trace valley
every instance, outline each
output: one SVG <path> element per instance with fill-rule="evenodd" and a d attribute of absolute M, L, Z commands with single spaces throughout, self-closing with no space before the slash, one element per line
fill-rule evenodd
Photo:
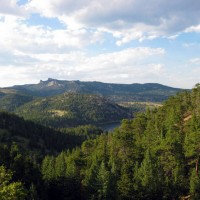
<path fill-rule="evenodd" d="M 79 125 L 93 124 L 112 123 L 117 121 L 119 122 L 123 119 L 129 119 L 133 117 L 135 113 L 145 111 L 147 107 L 154 107 L 170 96 L 182 90 L 158 84 L 118 84 L 95 82 L 68 81 L 62 80 L 58 80 L 49 78 L 47 81 L 41 81 L 37 84 L 20 85 L 7 88 L 0 88 L 0 109 L 6 111 L 14 113 L 28 120 L 31 120 L 46 126 L 57 128 L 70 127 L 75 127 Z M 151 103 L 143 103 L 146 102 L 153 102 Z"/>
<path fill-rule="evenodd" d="M 199 120 L 200 106 L 199 108 L 200 90 L 198 83 L 191 91 L 186 90 L 169 97 L 164 101 L 141 101 L 147 98 L 147 95 L 141 96 L 140 102 L 137 97 L 130 97 L 138 101 L 130 101 L 129 96 L 123 101 L 111 101 L 109 95 L 77 92 L 67 92 L 63 90 L 61 94 L 55 91 L 62 86 L 55 81 L 49 80 L 48 87 L 53 87 L 53 94 L 49 88 L 48 94 L 43 95 L 43 89 L 48 85 L 44 82 L 40 92 L 38 86 L 28 85 L 22 89 L 18 87 L 0 89 L 0 157 L 1 173 L 8 174 L 7 168 L 12 172 L 11 184 L 20 184 L 20 188 L 15 188 L 16 195 L 29 199 L 33 198 L 42 200 L 67 199 L 132 199 L 133 195 L 135 199 L 179 199 L 194 195 L 200 195 L 196 187 L 200 182 L 196 174 L 196 162 L 199 158 L 199 133 L 200 127 Z M 120 94 L 116 99 L 122 99 Z M 136 95 L 143 93 L 138 91 Z"/>

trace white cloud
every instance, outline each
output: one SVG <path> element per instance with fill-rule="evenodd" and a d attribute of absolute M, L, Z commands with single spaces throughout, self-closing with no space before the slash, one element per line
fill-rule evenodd
<path fill-rule="evenodd" d="M 27 14 L 26 10 L 24 6 L 20 6 L 17 4 L 17 0 L 1 0 L 0 13 L 0 14 L 11 15 L 21 17 L 25 17 Z"/>
<path fill-rule="evenodd" d="M 46 1 L 36 0 L 29 0 L 21 6 L 17 0 L 2 0 L 0 8 L 0 84 L 5 85 L 11 84 L 14 79 L 16 83 L 28 83 L 50 77 L 64 79 L 96 80 L 108 82 L 157 82 L 176 83 L 177 85 L 184 84 L 184 79 L 192 80 L 193 73 L 197 72 L 191 69 L 191 74 L 176 74 L 174 68 L 167 64 L 182 62 L 186 59 L 184 56 L 183 49 L 188 52 L 194 48 L 198 49 L 197 39 L 191 39 L 181 45 L 181 52 L 177 53 L 175 49 L 171 49 L 180 44 L 184 37 L 180 37 L 179 43 L 175 40 L 181 35 L 186 34 L 189 36 L 190 32 L 200 33 L 200 20 L 199 16 L 200 4 L 197 0 L 178 0 L 174 1 L 164 0 L 151 0 L 148 2 L 144 0 L 130 0 L 124 1 L 120 0 L 100 1 L 95 0 L 91 1 L 87 0 L 50 0 Z M 49 18 L 48 24 L 53 18 L 60 21 L 63 25 L 60 29 L 52 24 L 51 28 L 42 24 Z M 170 45 L 161 42 L 164 40 L 157 40 L 154 45 L 151 41 L 145 41 L 145 43 L 129 43 L 134 40 L 141 42 L 145 40 L 153 40 L 159 37 L 170 40 Z M 196 71 L 200 63 L 199 58 L 190 59 L 190 64 Z M 33 13 L 38 13 L 44 17 L 40 19 L 38 15 L 34 18 L 36 23 L 31 23 L 31 19 Z M 162 48 L 139 47 L 126 49 L 126 47 L 139 46 L 143 44 Z M 165 44 L 169 48 L 165 58 Z M 182 58 L 178 57 L 183 53 Z M 189 53 L 187 58 L 193 53 Z M 177 61 L 173 61 L 177 56 Z"/>
<path fill-rule="evenodd" d="M 148 2 L 145 0 L 126 0 L 128 1 L 120 0 L 100 0 L 102 1 L 95 0 L 91 1 L 87 0 L 74 1 L 70 0 L 67 1 L 63 0 L 51 0 L 45 1 L 35 0 L 31 0 L 26 9 L 38 12 L 47 17 L 57 17 L 67 25 L 70 29 L 79 29 L 84 27 L 96 28 L 100 28 L 105 31 L 112 32 L 114 37 L 116 35 L 116 31 L 120 32 L 120 38 L 117 42 L 117 45 L 121 45 L 135 39 L 145 40 L 146 39 L 152 39 L 161 36 L 174 36 L 190 27 L 200 25 L 200 20 L 199 15 L 200 3 L 195 0 L 180 0 L 172 1 L 164 0 L 160 1 L 156 0 L 152 0 Z"/>
<path fill-rule="evenodd" d="M 189 27 L 184 31 L 186 32 L 200 32 L 200 25 L 196 25 L 198 26 L 193 26 Z"/>
<path fill-rule="evenodd" d="M 190 63 L 197 65 L 200 65 L 200 58 L 194 58 L 190 60 Z"/>
<path fill-rule="evenodd" d="M 42 25 L 38 26 L 32 26 L 25 24 L 24 20 L 20 18 L 14 16 L 6 15 L 2 15 L 4 20 L 0 20 L 0 45 L 2 49 L 10 49 L 10 51 L 17 50 L 23 52 L 27 52 L 31 53 L 35 52 L 39 53 L 44 52 L 55 52 L 53 53 L 65 52 L 72 49 L 79 49 L 91 44 L 103 41 L 102 34 L 98 31 L 88 31 L 84 28 L 77 30 L 68 30 L 66 29 L 56 30 L 44 27 Z"/>
<path fill-rule="evenodd" d="M 165 54 L 165 50 L 158 48 L 154 49 L 152 48 L 142 47 L 140 48 L 133 48 L 111 53 L 103 54 L 96 56 L 91 57 L 81 52 L 72 52 L 65 54 L 28 54 L 16 52 L 12 56 L 12 58 L 17 58 L 14 63 L 4 63 L 0 61 L 0 65 L 2 73 L 0 74 L 0 78 L 5 85 L 10 83 L 14 76 L 16 76 L 15 81 L 17 83 L 32 82 L 36 80 L 42 79 L 46 79 L 50 77 L 65 79 L 96 80 L 108 82 L 129 82 L 134 79 L 139 81 L 139 78 L 146 78 L 150 75 L 156 77 L 158 73 L 162 72 L 163 66 L 157 63 L 151 62 L 151 58 L 155 58 L 161 57 Z M 5 78 L 5 74 L 8 74 L 9 71 L 10 76 Z M 21 66 L 15 67 L 19 62 Z M 22 60 L 25 62 L 20 62 Z"/>
<path fill-rule="evenodd" d="M 11 66 L 6 65 L 8 66 L 0 66 L 1 71 L 0 76 L 0 85 L 3 86 L 12 86 L 14 84 L 21 84 L 30 82 L 30 84 L 33 80 L 34 78 L 33 76 L 30 80 L 30 75 L 29 77 L 26 73 L 26 67 L 17 67 L 13 65 Z"/>
<path fill-rule="evenodd" d="M 200 5 L 196 0 L 185 0 L 184 2 L 180 0 L 173 1 L 161 0 L 163 1 L 152 0 L 148 3 L 144 0 L 128 0 L 125 2 L 121 0 L 112 0 L 108 1 L 104 0 L 100 1 L 95 0 L 91 1 L 87 0 L 74 1 L 70 0 L 50 0 L 46 1 L 36 0 L 29 0 L 27 4 L 20 6 L 17 4 L 17 0 L 3 0 L 3 4 L 0 8 L 0 13 L 3 13 L 0 18 L 1 25 L 4 24 L 0 30 L 2 40 L 7 41 L 21 41 L 21 48 L 27 49 L 25 43 L 31 45 L 30 51 L 33 51 L 37 47 L 45 52 L 44 46 L 48 46 L 48 49 L 63 48 L 63 47 L 76 48 L 81 48 L 91 44 L 103 41 L 103 33 L 111 33 L 114 38 L 115 38 L 117 46 L 121 46 L 134 40 L 142 41 L 146 39 L 151 40 L 161 36 L 165 36 L 171 39 L 175 39 L 181 31 L 199 31 L 200 17 L 198 16 Z M 10 23 L 8 15 L 6 18 L 5 13 L 21 15 L 25 17 L 25 14 L 38 13 L 45 17 L 53 18 L 54 17 L 58 18 L 60 21 L 66 25 L 66 30 L 55 30 L 47 29 L 41 26 L 29 26 L 24 24 L 23 18 L 14 18 Z M 14 38 L 8 38 L 12 33 Z M 4 16 L 6 19 L 4 23 Z"/>

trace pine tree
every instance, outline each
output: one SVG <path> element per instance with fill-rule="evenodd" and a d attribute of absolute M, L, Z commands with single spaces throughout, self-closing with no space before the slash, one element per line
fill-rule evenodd
<path fill-rule="evenodd" d="M 190 192 L 192 199 L 193 200 L 199 200 L 200 198 L 200 179 L 198 175 L 197 174 L 196 170 L 192 170 L 192 172 L 190 178 Z"/>
<path fill-rule="evenodd" d="M 34 184 L 32 183 L 29 189 L 28 199 L 31 200 L 39 200 L 38 194 L 36 188 Z"/>
<path fill-rule="evenodd" d="M 64 152 L 62 152 L 56 157 L 55 162 L 55 175 L 57 178 L 61 177 L 65 177 L 66 175 L 66 165 L 65 156 Z"/>
<path fill-rule="evenodd" d="M 160 167 L 157 163 L 156 159 L 155 159 L 152 157 L 150 152 L 148 148 L 140 167 L 138 169 L 137 178 L 139 178 L 139 180 L 141 187 L 142 198 L 147 199 L 160 199 L 162 196 L 162 180 L 160 180 L 160 177 L 162 174 Z"/>
<path fill-rule="evenodd" d="M 110 184 L 110 173 L 106 168 L 105 164 L 102 160 L 97 176 L 97 185 L 98 199 L 101 200 L 108 200 L 112 198 L 110 196 L 109 193 L 111 191 Z"/>
<path fill-rule="evenodd" d="M 42 171 L 43 179 L 48 181 L 54 179 L 55 179 L 55 158 L 51 156 L 45 156 L 45 157 L 42 163 L 42 169 L 41 169 Z"/>
<path fill-rule="evenodd" d="M 123 199 L 134 199 L 134 192 L 133 175 L 132 165 L 128 165 L 128 163 L 123 163 L 122 168 L 121 166 L 121 171 L 119 179 L 117 183 L 118 188 L 119 192 L 119 196 Z"/>
<path fill-rule="evenodd" d="M 98 161 L 96 156 L 94 156 L 92 160 L 92 164 L 91 164 L 90 168 L 85 170 L 85 176 L 83 182 L 83 184 L 86 189 L 86 195 L 88 195 L 88 199 L 95 199 L 93 200 L 97 199 L 97 188 L 98 190 L 97 185 L 97 177 L 99 166 Z"/>
<path fill-rule="evenodd" d="M 0 166 L 0 200 L 24 200 L 26 196 L 27 195 L 25 190 L 21 182 L 12 182 L 12 172 L 6 170 L 4 166 Z"/>

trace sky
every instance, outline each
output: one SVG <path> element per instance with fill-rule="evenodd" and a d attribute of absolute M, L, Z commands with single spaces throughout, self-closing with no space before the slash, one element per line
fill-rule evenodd
<path fill-rule="evenodd" d="M 174 1 L 164 0 L 80 0 L 1 0 L 0 13 L 0 87 L 32 83 L 37 83 L 41 80 L 46 80 L 52 78 L 64 80 L 98 81 L 110 83 L 158 83 L 174 87 L 185 88 L 193 88 L 200 80 L 200 1 L 196 0 L 178 0 Z"/>

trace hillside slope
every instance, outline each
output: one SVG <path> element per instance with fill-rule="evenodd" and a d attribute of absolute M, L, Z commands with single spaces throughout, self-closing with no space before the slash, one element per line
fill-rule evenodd
<path fill-rule="evenodd" d="M 41 153 L 47 153 L 60 151 L 64 149 L 75 147 L 77 142 L 75 137 L 73 136 L 68 135 L 43 126 L 41 125 L 36 124 L 30 121 L 25 121 L 24 119 L 17 116 L 13 114 L 11 114 L 4 112 L 0 112 L 0 145 L 5 144 L 11 144 L 14 142 L 26 149 L 35 151 L 39 151 Z"/>
<path fill-rule="evenodd" d="M 124 120 L 120 128 L 115 130 L 113 134 L 101 135 L 98 139 L 85 141 L 80 149 L 78 149 L 70 154 L 61 153 L 56 157 L 49 159 L 47 156 L 43 161 L 42 166 L 49 166 L 54 172 L 53 165 L 49 164 L 54 158 L 57 162 L 62 159 L 66 161 L 64 166 L 60 172 L 60 180 L 62 180 L 62 171 L 68 172 L 65 176 L 66 180 L 62 185 L 64 189 L 59 194 L 61 199 L 65 199 L 64 195 L 69 193 L 72 200 L 77 194 L 72 192 L 65 186 L 68 182 L 69 177 L 74 177 L 74 180 L 80 180 L 77 184 L 80 190 L 79 199 L 108 199 L 112 200 L 119 199 L 139 199 L 144 200 L 165 199 L 200 199 L 200 180 L 199 176 L 200 142 L 200 84 L 190 92 L 186 92 L 182 93 L 175 96 L 166 101 L 162 107 L 139 114 L 132 120 Z M 56 176 L 48 176 L 48 171 L 43 167 L 43 177 L 50 183 L 56 180 Z M 72 165 L 75 172 L 69 171 Z M 51 187 L 48 192 L 51 193 Z"/>
<path fill-rule="evenodd" d="M 91 138 L 84 142 L 80 148 L 76 148 L 71 151 L 65 151 L 69 148 L 71 140 L 69 136 L 85 135 L 84 129 L 63 129 L 64 134 L 31 122 L 24 121 L 22 118 L 0 111 L 0 164 L 5 166 L 14 173 L 13 181 L 22 181 L 27 190 L 28 199 L 35 197 L 34 199 L 54 200 L 55 199 L 63 200 L 68 199 L 107 199 L 111 200 L 120 199 L 139 199 L 143 200 L 147 199 L 151 200 L 158 199 L 168 200 L 173 199 L 200 199 L 200 180 L 199 176 L 200 142 L 200 85 L 197 85 L 191 92 L 184 92 L 172 97 L 165 102 L 162 107 L 147 110 L 145 113 L 140 113 L 133 119 L 122 121 L 122 125 L 112 133 L 98 135 L 101 133 L 97 131 L 97 137 Z M 36 106 L 39 105 L 38 109 L 44 109 L 50 105 L 51 97 L 43 99 L 44 104 L 35 100 Z M 36 154 L 31 154 L 34 149 L 40 149 L 41 155 L 46 155 L 43 160 L 37 158 Z M 23 147 L 29 152 L 24 155 L 24 151 L 17 147 L 16 144 Z M 58 95 L 60 102 L 65 101 Z M 86 130 L 90 130 L 90 125 Z M 56 111 L 57 115 L 61 112 Z"/>
<path fill-rule="evenodd" d="M 65 127 L 69 127 L 84 124 L 93 124 L 106 123 L 118 121 L 122 120 L 124 118 L 130 118 L 131 114 L 129 110 L 109 101 L 101 96 L 95 95 L 78 94 L 70 93 L 64 93 L 64 94 L 51 97 L 40 98 L 26 104 L 16 109 L 16 114 L 22 116 L 26 119 L 32 120 L 45 125 L 54 127 L 58 128 Z"/>
<path fill-rule="evenodd" d="M 18 145 L 27 151 L 32 152 L 37 152 L 39 155 L 54 154 L 61 151 L 74 148 L 74 147 L 79 146 L 88 138 L 94 138 L 102 133 L 102 130 L 94 126 L 80 126 L 75 128 L 65 129 L 61 131 L 55 131 L 55 130 L 35 123 L 30 121 L 25 120 L 22 118 L 10 113 L 0 111 L 0 146 L 8 145 L 9 146 L 14 143 Z"/>
<path fill-rule="evenodd" d="M 32 101 L 34 98 L 33 96 L 26 94 L 23 93 L 19 91 L 12 89 L 0 89 L 0 109 L 6 111 L 12 112 L 18 107 L 23 105 L 28 102 Z"/>

